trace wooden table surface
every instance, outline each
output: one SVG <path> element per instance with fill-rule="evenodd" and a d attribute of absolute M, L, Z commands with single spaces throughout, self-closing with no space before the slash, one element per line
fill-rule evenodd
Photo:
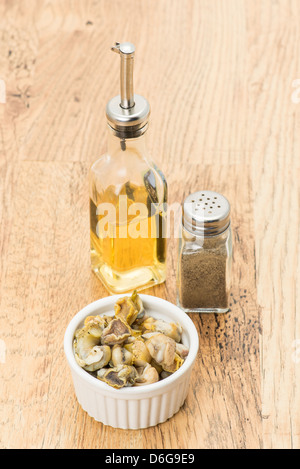
<path fill-rule="evenodd" d="M 0 448 L 300 448 L 300 345 L 299 288 L 300 72 L 300 0 L 62 0 L 0 1 L 0 221 Z M 231 201 L 234 245 L 233 281 L 230 312 L 225 315 L 190 315 L 199 332 L 200 348 L 188 397 L 182 409 L 170 420 L 153 428 L 140 431 L 116 430 L 96 422 L 83 411 L 77 403 L 63 349 L 63 335 L 68 322 L 80 308 L 108 294 L 90 270 L 89 242 L 88 170 L 91 164 L 106 150 L 105 104 L 118 93 L 119 62 L 109 49 L 114 42 L 128 40 L 136 45 L 135 90 L 149 99 L 152 110 L 148 149 L 165 174 L 169 185 L 169 202 L 181 202 L 192 190 L 211 189 L 223 193 Z M 170 239 L 169 245 L 167 283 L 144 292 L 175 302 L 176 240 Z"/>

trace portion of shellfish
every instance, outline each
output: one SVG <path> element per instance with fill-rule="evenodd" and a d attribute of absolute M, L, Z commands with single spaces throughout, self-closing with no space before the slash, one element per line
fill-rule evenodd
<path fill-rule="evenodd" d="M 103 330 L 104 330 L 107 323 L 104 321 L 97 321 L 96 322 L 92 321 L 88 322 L 83 328 L 76 331 L 73 345 L 74 349 L 75 358 L 78 364 L 85 369 L 92 372 L 98 370 L 107 365 L 111 357 L 111 351 L 109 346 L 102 346 L 100 342 Z"/>
<path fill-rule="evenodd" d="M 171 375 L 181 367 L 189 352 L 188 347 L 181 343 L 182 333 L 182 327 L 178 324 L 147 316 L 141 299 L 136 291 L 130 296 L 119 298 L 115 304 L 115 316 L 101 315 L 89 316 L 85 319 L 83 327 L 75 332 L 73 345 L 75 358 L 79 366 L 91 373 L 100 380 L 117 389 L 130 386 L 140 386 L 154 383 Z"/>
<path fill-rule="evenodd" d="M 110 345 L 112 346 L 116 344 L 122 344 L 131 334 L 131 329 L 121 318 L 117 318 L 112 320 L 109 324 L 103 331 L 101 337 L 101 343 L 106 345 Z"/>
<path fill-rule="evenodd" d="M 136 319 L 141 320 L 143 319 L 145 312 L 142 301 L 136 291 L 134 291 L 131 297 L 124 297 L 117 300 L 114 307 L 115 311 L 115 316 L 121 319 L 131 326 L 136 320 Z"/>
<path fill-rule="evenodd" d="M 132 365 L 133 361 L 133 354 L 128 350 L 124 347 L 118 344 L 117 344 L 112 347 L 111 361 L 113 366 L 122 365 L 126 364 L 127 365 Z"/>
<path fill-rule="evenodd" d="M 168 323 L 161 319 L 156 319 L 152 317 L 148 317 L 144 322 L 142 322 L 141 326 L 143 330 L 143 334 L 154 332 L 162 333 L 179 343 L 182 337 L 182 327 L 178 324 L 173 323 Z"/>
<path fill-rule="evenodd" d="M 152 384 L 158 381 L 159 381 L 159 374 L 155 368 L 149 364 L 148 364 L 143 368 L 139 368 L 137 369 L 138 373 L 138 377 L 136 380 L 135 385 L 138 386 L 150 384 Z"/>
<path fill-rule="evenodd" d="M 113 387 L 119 389 L 125 387 L 133 386 L 136 381 L 138 374 L 136 368 L 132 366 L 124 365 L 119 365 L 110 369 L 104 368 L 97 372 L 97 378 L 103 381 Z"/>
<path fill-rule="evenodd" d="M 149 351 L 152 358 L 164 369 L 168 367 L 172 366 L 175 358 L 176 350 L 176 345 L 175 341 L 171 338 L 161 333 L 151 336 L 145 343 Z"/>
<path fill-rule="evenodd" d="M 142 339 L 137 338 L 137 339 L 130 343 L 131 344 L 126 344 L 124 345 L 125 349 L 126 349 L 132 353 L 133 359 L 133 364 L 138 367 L 144 366 L 148 363 L 150 363 L 152 358 L 148 349 L 145 343 Z"/>

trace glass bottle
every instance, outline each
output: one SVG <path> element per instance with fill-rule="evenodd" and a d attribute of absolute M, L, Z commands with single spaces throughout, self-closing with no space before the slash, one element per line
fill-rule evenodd
<path fill-rule="evenodd" d="M 179 241 L 179 247 L 177 271 L 177 303 L 185 312 L 212 313 L 226 313 L 229 309 L 229 297 L 231 278 L 232 252 L 232 240 L 230 214 L 230 206 L 228 200 L 219 193 L 211 191 L 199 191 L 188 196 L 185 201 L 183 207 L 181 234 Z"/>
<path fill-rule="evenodd" d="M 129 43 L 117 44 L 111 49 L 119 53 L 121 58 L 121 94 L 109 101 L 106 110 L 108 125 L 108 143 L 107 152 L 92 165 L 90 172 L 90 228 L 92 269 L 110 293 L 122 293 L 145 288 L 165 281 L 166 273 L 166 221 L 167 185 L 163 174 L 149 158 L 146 139 L 150 109 L 148 101 L 143 97 L 133 93 L 133 72 L 134 46 Z"/>

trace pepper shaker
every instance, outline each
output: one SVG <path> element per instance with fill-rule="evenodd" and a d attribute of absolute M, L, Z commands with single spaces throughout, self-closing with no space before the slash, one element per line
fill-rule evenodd
<path fill-rule="evenodd" d="M 189 195 L 185 200 L 182 209 L 182 223 L 178 249 L 177 282 L 177 303 L 185 312 L 212 313 L 226 313 L 229 309 L 229 296 L 231 276 L 232 254 L 232 241 L 230 211 L 230 204 L 224 196 L 216 192 L 210 191 L 200 191 Z"/>

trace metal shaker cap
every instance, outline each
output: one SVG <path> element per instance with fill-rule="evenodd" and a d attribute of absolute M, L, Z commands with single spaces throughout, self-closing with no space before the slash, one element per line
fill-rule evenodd
<path fill-rule="evenodd" d="M 188 196 L 184 201 L 183 208 L 182 222 L 185 229 L 195 235 L 212 236 L 223 233 L 230 225 L 230 205 L 227 199 L 222 195 L 213 191 L 198 191 Z"/>
<path fill-rule="evenodd" d="M 133 77 L 133 72 L 135 48 L 134 45 L 128 42 L 116 43 L 111 49 L 120 55 L 120 94 L 111 99 L 108 103 L 106 109 L 106 116 L 110 127 L 114 130 L 116 134 L 123 138 L 131 138 L 136 137 L 144 133 L 147 128 L 148 119 L 150 114 L 150 105 L 146 98 L 140 95 L 134 94 Z"/>

